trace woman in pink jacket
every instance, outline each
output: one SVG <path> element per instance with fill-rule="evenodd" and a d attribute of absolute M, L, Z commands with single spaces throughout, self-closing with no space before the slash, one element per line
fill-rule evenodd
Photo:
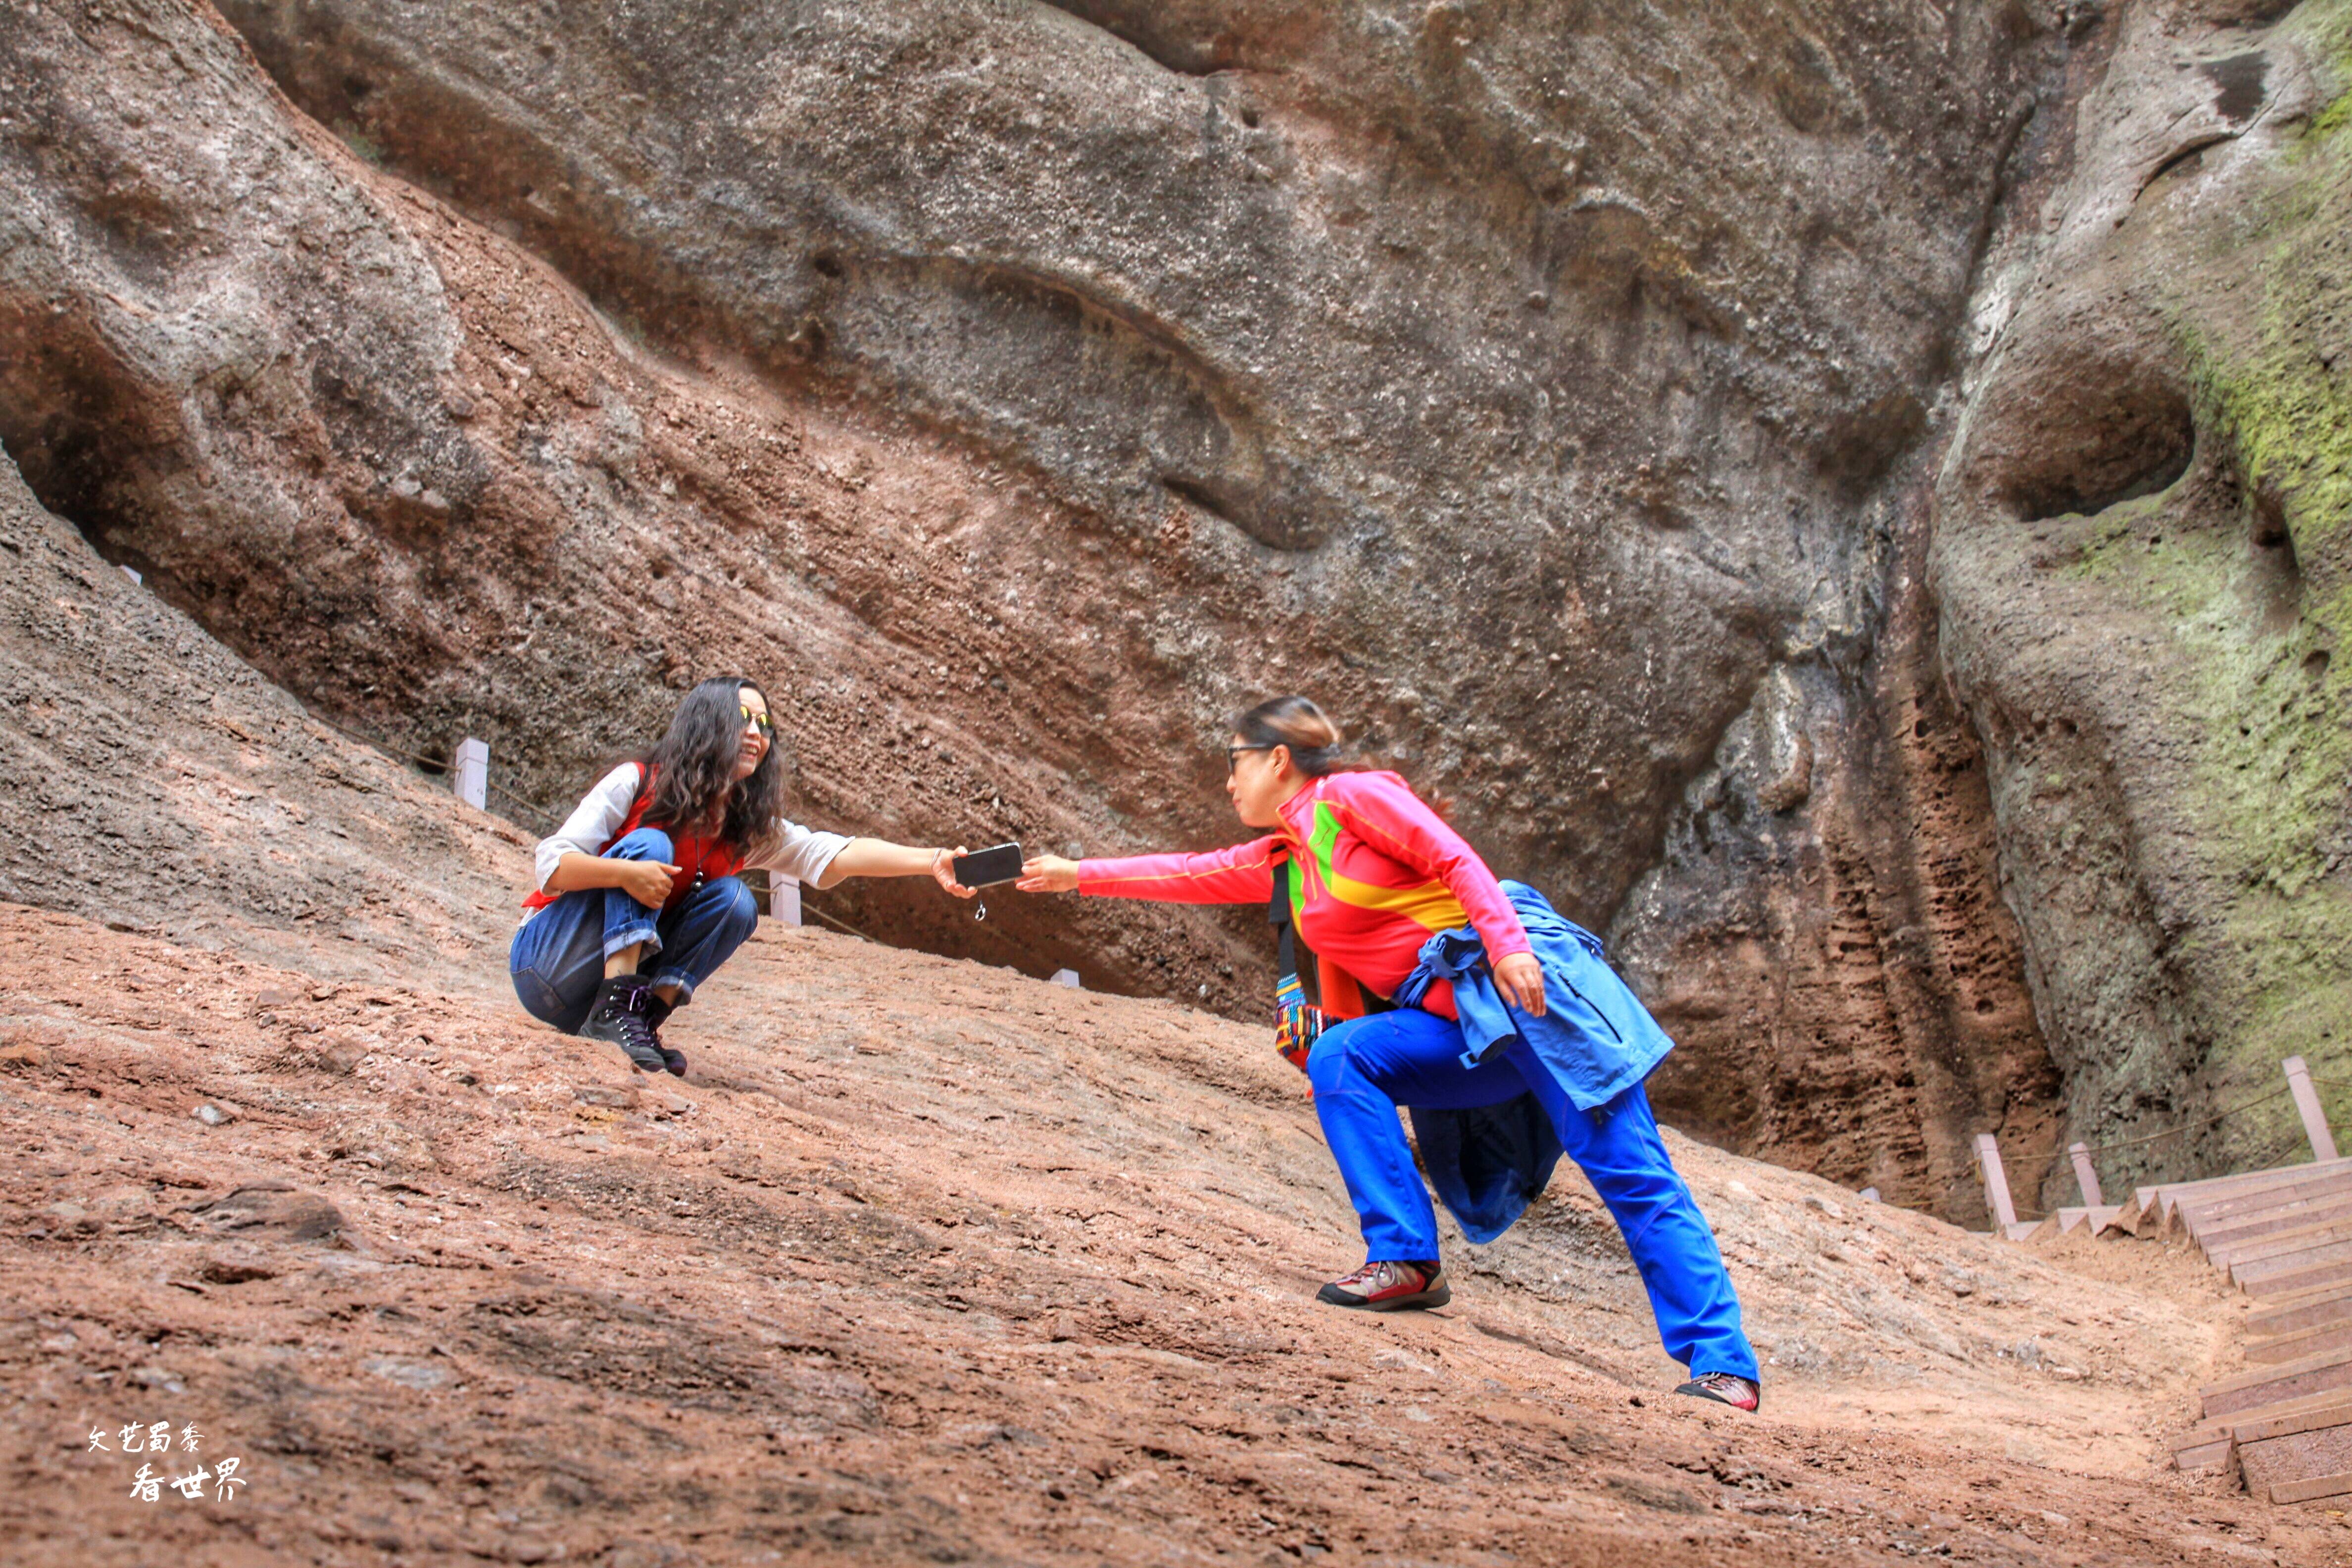
<path fill-rule="evenodd" d="M 1599 942 L 1562 918 L 1532 888 L 1499 882 L 1477 854 L 1393 772 L 1335 772 L 1341 734 L 1312 701 L 1291 695 L 1242 713 L 1228 749 L 1228 795 L 1241 821 L 1265 836 L 1223 850 L 1077 861 L 1045 856 L 1026 865 L 1021 889 L 1192 902 L 1270 903 L 1281 877 L 1293 925 L 1317 956 L 1327 1026 L 1306 1062 L 1322 1129 L 1359 1214 L 1369 1256 L 1358 1270 L 1322 1288 L 1318 1300 L 1342 1308 L 1378 1310 L 1441 1306 L 1451 1298 L 1440 1267 L 1434 1212 L 1397 1115 L 1411 1109 L 1433 1179 L 1472 1240 L 1489 1241 L 1518 1215 L 1563 1152 L 1576 1159 L 1616 1219 L 1645 1282 L 1666 1351 L 1694 1373 L 1676 1392 L 1754 1410 L 1760 1401 L 1758 1365 L 1713 1234 L 1672 1164 L 1641 1084 L 1673 1044 L 1601 957 Z M 1464 1173 L 1499 1143 L 1512 1150 L 1474 1183 Z"/>

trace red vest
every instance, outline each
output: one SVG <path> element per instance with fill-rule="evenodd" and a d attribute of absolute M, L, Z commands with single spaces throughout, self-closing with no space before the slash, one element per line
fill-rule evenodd
<path fill-rule="evenodd" d="M 672 832 L 673 850 L 670 862 L 678 868 L 672 877 L 672 889 L 662 907 L 665 911 L 679 906 L 693 889 L 707 881 L 737 875 L 744 867 L 745 858 L 736 853 L 721 837 L 684 836 Z M 641 778 L 625 818 L 609 840 L 597 851 L 600 857 L 640 826 L 653 797 L 654 768 L 641 765 Z M 562 895 L 534 890 L 524 901 L 524 908 L 534 911 L 546 907 Z"/>

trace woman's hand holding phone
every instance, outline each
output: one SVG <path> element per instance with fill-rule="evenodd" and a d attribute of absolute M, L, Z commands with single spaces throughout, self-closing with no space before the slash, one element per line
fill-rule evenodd
<path fill-rule="evenodd" d="M 677 867 L 658 862 L 634 860 L 620 860 L 612 862 L 618 868 L 614 884 L 646 908 L 659 910 L 671 894 Z"/>
<path fill-rule="evenodd" d="M 1026 892 L 1072 892 L 1078 888 L 1078 862 L 1065 858 L 1054 856 L 1042 856 L 1024 860 L 1022 876 L 1016 884 L 1018 889 Z"/>
<path fill-rule="evenodd" d="M 954 870 L 955 858 L 968 854 L 969 850 L 960 844 L 952 849 L 941 848 L 933 851 L 929 872 L 944 889 L 960 898 L 970 899 L 975 896 L 976 890 L 962 885 L 957 880 Z"/>

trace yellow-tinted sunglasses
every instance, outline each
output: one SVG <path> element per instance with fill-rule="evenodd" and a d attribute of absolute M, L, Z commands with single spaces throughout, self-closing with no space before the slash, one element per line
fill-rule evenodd
<path fill-rule="evenodd" d="M 772 733 L 773 724 L 771 715 L 764 711 L 756 711 L 744 705 L 739 705 L 739 710 L 744 722 L 756 725 L 764 733 Z"/>

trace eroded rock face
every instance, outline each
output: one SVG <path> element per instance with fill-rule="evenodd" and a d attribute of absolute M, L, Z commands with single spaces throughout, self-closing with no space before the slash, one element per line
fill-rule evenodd
<path fill-rule="evenodd" d="M 285 687 L 408 748 L 445 757 L 460 733 L 491 738 L 495 784 L 534 800 L 566 802 L 614 758 L 642 748 L 695 674 L 728 668 L 761 674 L 799 738 L 807 814 L 925 843 L 994 828 L 1052 844 L 1108 832 L 1102 780 L 1134 773 L 1111 741 L 1095 742 L 1088 700 L 1164 714 L 1150 682 L 1124 673 L 1133 650 L 1043 602 L 1017 626 L 995 613 L 1032 570 L 1031 522 L 969 462 L 920 437 L 845 430 L 744 374 L 686 369 L 633 345 L 532 258 L 363 163 L 281 100 L 219 18 L 162 2 L 143 8 L 28 9 L 5 30 L 0 99 L 0 437 L 38 496 Z M 940 897 L 883 910 L 879 932 L 1001 962 L 1080 963 L 1094 980 L 1140 987 L 1172 971 L 1231 1003 L 1249 949 L 1197 922 L 997 905 L 985 927 Z M 1083 584 L 1129 569 L 1097 546 L 1067 577 Z M 112 906 L 60 892 L 68 905 L 108 915 Z"/>
<path fill-rule="evenodd" d="M 1904 591 L 1890 606 L 1867 689 L 1817 668 L 1771 680 L 1729 731 L 1715 763 L 1687 789 L 1656 868 L 1637 886 L 1611 931 L 1616 954 L 1681 1047 L 1652 1080 L 1651 1094 L 1680 1124 L 1942 1212 L 1974 1219 L 1983 1202 L 1968 1149 L 1975 1132 L 1994 1129 L 2021 1161 L 2056 1146 L 2053 1105 L 2057 1084 L 2022 978 L 2020 932 L 1998 897 L 1983 761 L 1936 662 L 1931 613 L 1921 594 Z M 1925 553 L 1923 535 L 1905 540 L 1905 563 Z M 1895 574 L 1899 585 L 1916 583 L 1916 566 Z"/>
<path fill-rule="evenodd" d="M 2169 1128 L 2278 1086 L 2278 1059 L 2297 1052 L 2347 1078 L 2346 1001 L 2352 995 L 2352 823 L 2341 641 L 2352 620 L 2346 522 L 2352 504 L 2352 108 L 2343 95 L 2352 48 L 2352 6 L 2313 0 L 2299 5 L 2158 5 L 2125 13 L 2109 55 L 2086 70 L 2074 139 L 1988 272 L 1974 325 L 1990 345 L 1969 382 L 1964 421 L 1937 487 L 1934 569 L 1948 668 L 1988 751 L 2005 900 L 2022 921 L 2034 993 L 2077 1135 L 2097 1142 Z M 2195 1135 L 2116 1152 L 2106 1177 L 2253 1157 L 2291 1157 L 2302 1140 L 2282 1101 Z"/>
<path fill-rule="evenodd" d="M 1816 36 L 1778 10 L 1741 21 L 1715 7 L 1245 5 L 1182 7 L 613 5 L 564 19 L 355 0 L 226 8 L 299 103 L 396 168 L 516 237 L 656 342 L 700 357 L 742 355 L 772 381 L 943 430 L 1039 487 L 1005 584 L 1104 638 L 1161 703 L 1090 701 L 1083 688 L 1038 695 L 1104 714 L 1149 781 L 1112 795 L 1144 833 L 1199 791 L 1183 749 L 1141 740 L 1173 716 L 1197 743 L 1234 698 L 1273 684 L 1310 684 L 1471 803 L 1490 847 L 1591 914 L 1606 913 L 1650 858 L 1665 812 L 1774 665 L 1861 634 L 1877 564 L 1861 500 L 1921 429 L 2007 141 L 2023 116 L 2011 41 L 1990 18 L 1846 7 Z M 1120 564 L 1118 574 L 1064 571 L 1088 546 Z"/>
<path fill-rule="evenodd" d="M 1492 859 L 1612 934 L 1685 1045 L 1661 1101 L 1729 1142 L 1965 1208 L 1953 1127 L 2047 1105 L 2046 1068 L 1988 885 L 1982 780 L 1934 668 L 1914 484 L 2001 172 L 2072 19 L 2032 7 L 1205 5 L 643 5 L 531 14 L 360 1 L 226 8 L 298 113 L 211 11 L 131 1 L 11 9 L 0 55 L 0 432 L 42 498 L 293 691 L 427 749 L 483 733 L 519 795 L 559 801 L 656 724 L 680 685 L 714 667 L 758 672 L 791 721 L 812 816 L 900 837 L 1120 849 L 1231 837 L 1212 750 L 1232 709 L 1268 689 L 1307 688 L 1459 804 L 1458 821 Z M 997 903 L 985 928 L 887 892 L 835 906 L 887 936 L 1255 1012 L 1265 995 L 1257 919 Z"/>

